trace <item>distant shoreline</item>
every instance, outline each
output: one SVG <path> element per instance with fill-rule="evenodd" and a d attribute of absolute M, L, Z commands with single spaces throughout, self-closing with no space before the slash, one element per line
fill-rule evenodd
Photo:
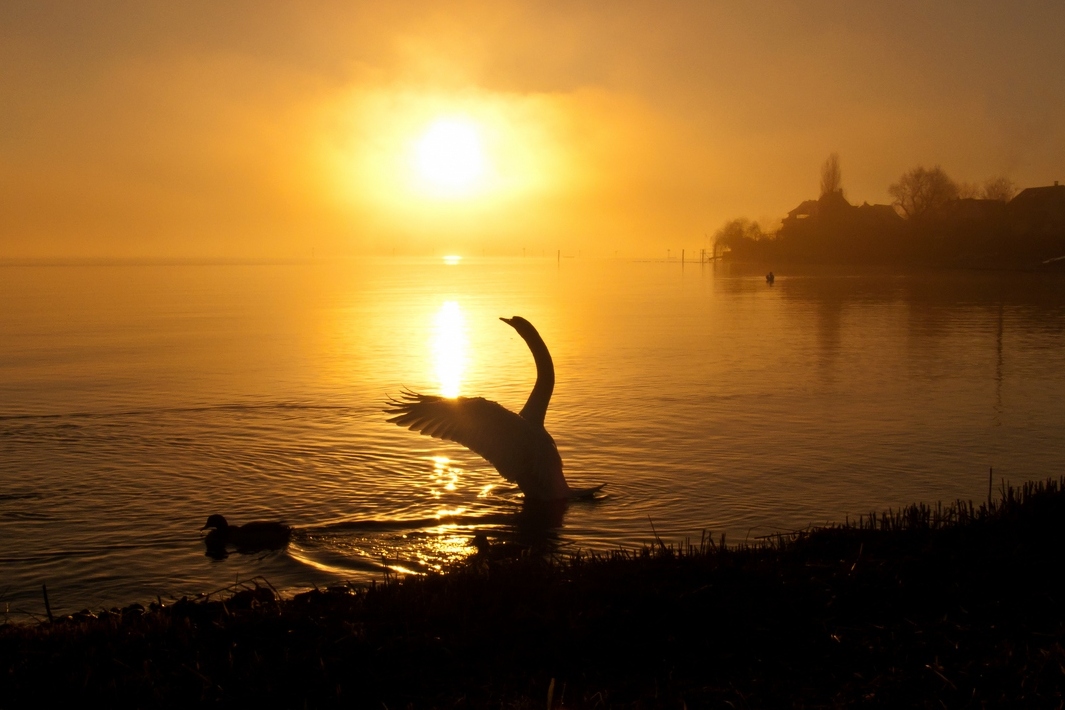
<path fill-rule="evenodd" d="M 767 256 L 760 258 L 707 257 L 701 261 L 697 254 L 691 258 L 585 256 L 583 261 L 606 261 L 639 264 L 666 264 L 694 267 L 703 266 L 750 269 L 752 275 L 764 269 L 816 270 L 828 275 L 857 270 L 864 272 L 889 273 L 946 272 L 1060 273 L 1065 271 L 1065 256 L 1038 262 L 967 263 L 908 261 L 870 261 L 792 258 Z M 364 261 L 402 259 L 417 262 L 438 262 L 442 257 L 424 256 L 392 256 L 368 255 L 361 256 L 309 259 L 173 259 L 135 258 L 129 259 L 107 258 L 16 258 L 0 259 L 0 268 L 177 267 L 242 267 L 321 266 L 348 264 Z M 554 258 L 502 256 L 474 257 L 474 260 L 497 259 L 503 261 L 555 262 Z M 568 260 L 576 260 L 575 256 L 562 256 Z"/>
<path fill-rule="evenodd" d="M 97 699 L 112 706 L 172 706 L 259 701 L 282 706 L 513 707 L 670 706 L 809 706 L 866 704 L 892 706 L 1057 703 L 1065 694 L 1065 606 L 1058 580 L 1065 532 L 1065 479 L 1000 490 L 994 503 L 921 506 L 770 539 L 756 546 L 725 547 L 711 536 L 679 550 L 658 541 L 641 551 L 548 559 L 496 544 L 443 574 L 394 580 L 366 588 L 338 587 L 282 599 L 262 580 L 224 599 L 208 598 L 41 623 L 0 625 L 0 706 L 21 706 L 47 699 Z"/>
<path fill-rule="evenodd" d="M 824 190 L 818 199 L 806 200 L 786 215 L 777 231 L 765 232 L 758 224 L 742 218 L 730 221 L 714 235 L 714 256 L 782 263 L 787 262 L 920 265 L 944 267 L 1036 267 L 1055 263 L 1065 258 L 1065 185 L 1026 188 L 1011 199 L 1012 185 L 1007 179 L 992 199 L 961 198 L 955 185 L 933 199 L 920 190 L 909 197 L 926 196 L 930 201 L 905 209 L 906 198 L 891 205 L 852 205 L 838 188 Z M 949 179 L 937 168 L 933 172 L 949 183 Z"/>

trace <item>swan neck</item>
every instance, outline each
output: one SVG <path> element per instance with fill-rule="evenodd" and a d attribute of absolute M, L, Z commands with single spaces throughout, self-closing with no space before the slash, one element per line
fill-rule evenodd
<path fill-rule="evenodd" d="M 533 389 L 527 401 L 520 414 L 526 420 L 543 426 L 548 406 L 552 395 L 555 382 L 555 375 L 552 358 L 546 345 L 540 336 L 535 331 L 527 335 L 522 334 L 533 355 L 537 371 L 537 378 Z"/>

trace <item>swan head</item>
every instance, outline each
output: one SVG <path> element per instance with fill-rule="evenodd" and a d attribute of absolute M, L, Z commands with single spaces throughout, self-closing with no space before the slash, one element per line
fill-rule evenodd
<path fill-rule="evenodd" d="M 202 530 L 214 528 L 214 529 L 223 530 L 227 528 L 228 524 L 225 517 L 219 514 L 214 514 L 208 517 L 206 524 L 200 529 Z"/>
<path fill-rule="evenodd" d="M 529 321 L 522 317 L 518 316 L 514 316 L 510 318 L 501 317 L 500 320 L 514 328 L 523 338 L 526 333 L 536 333 L 535 329 Z"/>

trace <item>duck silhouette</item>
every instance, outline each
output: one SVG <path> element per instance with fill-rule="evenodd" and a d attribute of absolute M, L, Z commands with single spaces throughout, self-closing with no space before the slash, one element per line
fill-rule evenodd
<path fill-rule="evenodd" d="M 435 438 L 453 441 L 465 446 L 490 462 L 504 478 L 519 485 L 527 501 L 552 501 L 590 497 L 606 484 L 585 488 L 572 488 L 563 476 L 563 464 L 554 441 L 543 425 L 555 382 L 553 362 L 545 342 L 531 323 L 520 316 L 499 319 L 515 329 L 525 341 L 533 356 L 537 371 L 536 382 L 522 410 L 516 414 L 496 402 L 480 397 L 448 398 L 405 391 L 399 399 L 391 400 L 385 412 L 393 415 L 387 421 Z"/>
<path fill-rule="evenodd" d="M 287 546 L 291 538 L 292 528 L 284 523 L 268 521 L 255 521 L 236 526 L 230 525 L 224 516 L 217 514 L 212 514 L 200 530 L 210 530 L 204 539 L 209 554 L 218 552 L 224 557 L 227 546 L 235 547 L 238 552 L 245 553 L 281 549 Z"/>

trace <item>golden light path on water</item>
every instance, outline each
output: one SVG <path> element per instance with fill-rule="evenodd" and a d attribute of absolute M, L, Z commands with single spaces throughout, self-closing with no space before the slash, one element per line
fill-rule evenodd
<path fill-rule="evenodd" d="M 433 369 L 437 378 L 441 395 L 450 398 L 458 397 L 461 392 L 463 379 L 469 363 L 469 339 L 465 315 L 456 300 L 446 300 L 434 314 L 430 349 Z M 427 569 L 440 569 L 442 560 L 459 558 L 468 553 L 468 535 L 462 534 L 459 525 L 451 520 L 468 512 L 465 506 L 448 507 L 444 505 L 431 514 L 440 524 L 427 530 L 428 549 L 412 550 L 415 559 Z M 432 465 L 429 488 L 434 501 L 455 492 L 460 484 L 463 470 L 453 464 L 449 456 L 438 454 L 431 457 Z M 399 573 L 411 573 L 415 571 L 389 561 L 386 566 Z M 446 265 L 453 266 L 459 263 L 461 256 L 450 255 L 443 258 Z"/>
<path fill-rule="evenodd" d="M 468 341 L 465 318 L 457 301 L 445 301 L 434 318 L 432 342 L 432 351 L 434 367 L 442 395 L 449 398 L 457 397 L 460 393 L 462 380 L 468 361 Z"/>

